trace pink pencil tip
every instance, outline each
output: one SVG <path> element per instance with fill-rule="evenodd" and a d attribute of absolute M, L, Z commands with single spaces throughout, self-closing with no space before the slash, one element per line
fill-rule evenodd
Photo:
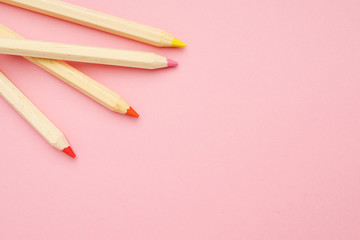
<path fill-rule="evenodd" d="M 73 158 L 76 158 L 76 156 L 71 147 L 70 146 L 66 148 L 62 150 L 62 151 L 68 155 Z"/>
<path fill-rule="evenodd" d="M 168 65 L 168 67 L 174 67 L 178 65 L 178 62 L 175 61 L 170 59 L 167 59 Z"/>

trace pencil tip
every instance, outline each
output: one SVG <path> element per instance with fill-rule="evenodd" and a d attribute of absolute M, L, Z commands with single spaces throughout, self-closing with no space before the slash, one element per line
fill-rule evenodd
<path fill-rule="evenodd" d="M 62 151 L 68 155 L 73 158 L 76 158 L 76 156 L 71 147 L 70 146 L 66 148 L 62 150 Z"/>
<path fill-rule="evenodd" d="M 172 42 L 172 47 L 184 47 L 187 45 L 185 43 L 176 38 L 174 38 Z"/>
<path fill-rule="evenodd" d="M 138 118 L 139 116 L 139 114 L 131 107 L 127 110 L 126 115 L 132 116 Z"/>
<path fill-rule="evenodd" d="M 168 65 L 168 67 L 174 67 L 178 65 L 178 62 L 175 61 L 170 59 L 167 59 Z"/>

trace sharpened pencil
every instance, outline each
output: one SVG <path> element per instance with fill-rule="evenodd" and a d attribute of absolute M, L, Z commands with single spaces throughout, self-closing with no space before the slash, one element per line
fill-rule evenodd
<path fill-rule="evenodd" d="M 0 0 L 2 2 L 23 8 L 40 13 L 65 20 L 100 30 L 114 34 L 159 47 L 185 47 L 186 44 L 163 30 L 141 24 L 114 16 L 78 6 L 66 2 L 55 0 Z"/>
<path fill-rule="evenodd" d="M 0 94 L 21 116 L 52 146 L 62 151 L 73 158 L 77 157 L 76 156 L 69 144 L 64 135 L 43 113 L 14 85 L 12 83 L 1 71 L 0 73 Z"/>
<path fill-rule="evenodd" d="M 136 68 L 153 69 L 172 67 L 177 66 L 177 62 L 151 52 L 145 52 L 104 48 L 84 46 L 59 43 L 39 41 L 20 39 L 5 38 L 1 37 L 0 40 L 0 53 L 6 54 L 42 58 L 62 60 L 111 65 Z"/>
<path fill-rule="evenodd" d="M 95 80 L 65 62 L 57 60 L 38 58 L 24 57 L 27 59 L 37 65 L 43 69 L 91 98 L 113 111 L 135 117 L 140 117 L 129 104 L 121 97 L 118 94 L 107 88 Z M 23 39 L 20 35 L 14 32 L 8 28 L 0 24 L 0 37 L 14 38 Z"/>

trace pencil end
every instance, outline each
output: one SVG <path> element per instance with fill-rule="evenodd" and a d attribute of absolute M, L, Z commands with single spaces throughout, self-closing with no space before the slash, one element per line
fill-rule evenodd
<path fill-rule="evenodd" d="M 73 158 L 76 158 L 76 156 L 74 152 L 70 146 L 66 148 L 62 150 L 62 151 L 68 155 Z"/>
<path fill-rule="evenodd" d="M 138 118 L 139 118 L 139 114 L 131 107 L 127 110 L 126 115 L 132 116 Z"/>
<path fill-rule="evenodd" d="M 168 65 L 168 67 L 174 67 L 178 65 L 178 62 L 175 61 L 170 59 L 167 59 Z"/>
<path fill-rule="evenodd" d="M 185 43 L 176 38 L 174 38 L 172 42 L 172 47 L 184 47 L 187 45 Z"/>

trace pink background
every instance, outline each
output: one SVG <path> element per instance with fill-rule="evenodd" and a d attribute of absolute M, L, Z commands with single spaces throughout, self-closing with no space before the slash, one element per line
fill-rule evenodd
<path fill-rule="evenodd" d="M 1 69 L 23 92 L 63 130 L 78 155 L 75 161 L 51 147 L 0 98 L 1 159 L 0 164 L 0 239 L 13 240 L 65 239 L 70 240 L 234 240 L 247 239 L 295 240 L 299 239 L 360 240 L 360 2 L 356 0 L 211 0 L 207 1 L 131 0 L 66 0 L 73 3 L 165 29 L 188 44 L 185 49 L 160 49 L 0 3 L 0 22 L 27 38 L 78 44 L 151 51 L 167 56 L 180 62 L 178 68 L 153 71 L 77 63 L 73 65 L 123 96 L 142 117 L 137 119 L 113 113 L 20 57 L 0 56 Z"/>

